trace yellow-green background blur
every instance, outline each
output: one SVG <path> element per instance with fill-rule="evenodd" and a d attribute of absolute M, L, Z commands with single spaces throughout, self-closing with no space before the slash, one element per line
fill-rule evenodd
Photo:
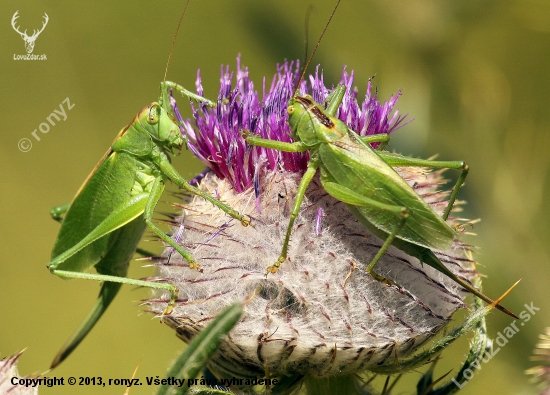
<path fill-rule="evenodd" d="M 381 100 L 403 89 L 398 108 L 416 120 L 396 133 L 391 147 L 405 154 L 427 157 L 437 153 L 440 159 L 464 159 L 472 170 L 459 198 L 468 200 L 466 215 L 483 220 L 475 226 L 478 259 L 484 266 L 479 268 L 486 276 L 484 293 L 496 297 L 520 277 L 523 281 L 504 303 L 518 314 L 530 302 L 541 309 L 463 389 L 462 394 L 533 394 L 536 390 L 523 372 L 534 364 L 528 359 L 540 333 L 550 324 L 548 236 L 550 232 L 548 173 L 550 158 L 550 2 L 541 0 L 467 1 L 405 0 L 391 1 L 343 0 L 312 64 L 322 64 L 327 82 L 337 84 L 342 65 L 355 70 L 360 96 L 364 95 L 367 79 L 375 74 Z M 117 134 L 144 105 L 156 100 L 172 39 L 182 8 L 181 2 L 156 1 L 88 2 L 3 0 L 0 5 L 0 208 L 0 355 L 9 355 L 27 347 L 18 367 L 23 375 L 46 370 L 56 352 L 91 308 L 99 288 L 95 282 L 81 280 L 63 281 L 45 270 L 60 225 L 49 218 L 49 208 L 69 201 Z M 193 89 L 197 68 L 201 68 L 207 97 L 217 97 L 220 64 L 234 65 L 238 53 L 259 88 L 262 75 L 273 76 L 276 62 L 304 57 L 303 30 L 307 1 L 192 1 L 180 30 L 167 78 Z M 171 330 L 135 305 L 150 292 L 125 285 L 118 298 L 79 348 L 51 375 L 128 378 L 141 360 L 138 377 L 163 376 L 169 363 L 184 347 Z M 37 39 L 34 54 L 46 54 L 47 61 L 13 60 L 13 54 L 25 54 L 24 42 L 9 24 L 18 9 L 21 30 L 40 28 L 44 11 L 49 15 L 49 24 Z M 37 141 L 31 134 L 68 97 L 74 105 L 67 116 Z M 319 35 L 334 4 L 316 2 L 310 25 L 310 49 Z M 40 388 L 40 394 L 122 394 L 126 388 L 66 387 L 52 389 Z M 467 350 L 466 338 L 446 353 L 436 372 L 442 374 L 453 367 L 456 371 Z M 186 151 L 172 161 L 183 176 L 191 178 L 203 166 Z M 492 313 L 487 321 L 493 336 L 512 321 L 502 313 Z M 153 274 L 133 261 L 129 276 L 136 278 Z M 33 148 L 24 154 L 17 147 L 21 138 L 31 139 Z M 154 387 L 132 388 L 131 395 L 153 393 Z M 158 249 L 158 243 L 142 242 L 143 248 Z"/>

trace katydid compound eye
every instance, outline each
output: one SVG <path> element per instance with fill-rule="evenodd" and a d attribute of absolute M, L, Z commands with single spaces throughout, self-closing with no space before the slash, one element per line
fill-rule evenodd
<path fill-rule="evenodd" d="M 152 125 L 156 125 L 159 121 L 160 111 L 160 105 L 156 104 L 151 105 L 147 118 L 147 122 Z"/>
<path fill-rule="evenodd" d="M 291 105 L 287 107 L 287 113 L 289 114 L 293 114 L 294 110 L 295 110 L 293 105 Z"/>

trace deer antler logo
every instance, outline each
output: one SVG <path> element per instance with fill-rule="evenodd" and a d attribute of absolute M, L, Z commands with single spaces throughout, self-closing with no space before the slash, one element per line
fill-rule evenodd
<path fill-rule="evenodd" d="M 18 27 L 16 25 L 16 19 L 19 18 L 18 11 L 16 11 L 12 18 L 11 24 L 14 30 L 19 33 L 25 42 L 25 47 L 28 54 L 32 53 L 34 49 L 35 42 L 39 34 L 43 31 L 47 24 L 49 19 L 48 15 L 45 13 L 44 17 L 44 21 L 41 30 L 35 30 L 31 37 L 26 34 L 27 30 L 23 32 L 19 31 Z"/>

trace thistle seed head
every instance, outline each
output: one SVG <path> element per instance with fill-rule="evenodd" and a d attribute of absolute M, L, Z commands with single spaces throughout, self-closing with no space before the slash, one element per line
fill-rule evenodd
<path fill-rule="evenodd" d="M 295 224 L 287 259 L 276 274 L 265 275 L 267 267 L 276 261 L 281 250 L 292 204 L 300 178 L 299 174 L 272 170 L 262 176 L 261 191 L 262 213 L 254 209 L 254 189 L 237 194 L 229 183 L 210 174 L 200 184 L 201 189 L 215 195 L 235 209 L 252 217 L 253 226 L 244 227 L 201 198 L 195 198 L 188 204 L 182 219 L 185 230 L 183 244 L 201 264 L 204 273 L 189 269 L 188 263 L 176 253 L 159 265 L 159 276 L 180 288 L 179 298 L 172 314 L 163 318 L 183 340 L 188 341 L 214 318 L 217 313 L 234 301 L 243 300 L 252 293 L 258 294 L 247 304 L 245 315 L 222 345 L 213 364 L 220 370 L 239 376 L 263 376 L 267 371 L 275 375 L 306 374 L 316 376 L 338 375 L 395 363 L 431 338 L 446 324 L 457 309 L 465 307 L 462 290 L 444 275 L 392 246 L 376 267 L 377 273 L 394 281 L 400 286 L 386 286 L 365 272 L 365 267 L 380 248 L 382 241 L 369 233 L 348 210 L 345 205 L 328 195 L 317 180 L 311 183 Z M 439 174 L 421 172 L 411 168 L 402 168 L 399 173 L 412 184 L 416 184 L 417 191 L 438 210 L 444 194 L 434 191 L 440 180 Z M 450 250 L 438 255 L 454 272 L 465 279 L 474 275 L 468 246 L 456 242 Z M 153 311 L 161 315 L 167 303 L 163 301 L 150 304 Z M 318 208 L 323 210 L 321 232 L 315 233 Z"/>

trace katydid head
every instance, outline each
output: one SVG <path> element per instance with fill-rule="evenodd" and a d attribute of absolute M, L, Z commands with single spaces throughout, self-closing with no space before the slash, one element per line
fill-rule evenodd
<path fill-rule="evenodd" d="M 301 142 L 308 146 L 313 146 L 322 143 L 332 142 L 341 139 L 347 128 L 338 126 L 341 121 L 330 116 L 325 113 L 319 104 L 314 101 L 310 95 L 301 96 L 295 95 L 290 100 L 287 109 L 289 116 L 288 121 L 292 132 L 291 136 L 296 140 Z"/>
<path fill-rule="evenodd" d="M 184 140 L 180 130 L 176 122 L 164 108 L 159 103 L 155 102 L 142 109 L 138 115 L 139 125 L 151 136 L 153 140 L 168 148 L 179 148 L 183 145 Z"/>
<path fill-rule="evenodd" d="M 288 121 L 291 131 L 291 137 L 296 140 L 300 141 L 309 146 L 314 145 L 318 143 L 315 133 L 315 125 L 308 113 L 308 109 L 314 105 L 311 95 L 301 96 L 297 94 L 289 100 L 289 104 L 287 108 L 287 112 L 289 115 Z"/>

